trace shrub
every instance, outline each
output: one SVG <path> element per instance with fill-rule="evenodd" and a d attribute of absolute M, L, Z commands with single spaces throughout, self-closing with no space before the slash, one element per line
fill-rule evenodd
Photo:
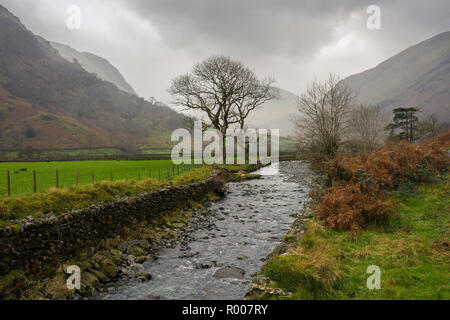
<path fill-rule="evenodd" d="M 361 182 L 354 182 L 350 183 L 345 183 L 331 187 L 326 193 L 320 202 L 317 211 L 317 217 L 323 221 L 326 226 L 340 231 L 349 230 L 356 232 L 361 230 L 370 223 L 383 224 L 387 222 L 391 216 L 395 215 L 394 207 L 387 202 L 382 201 Z"/>
<path fill-rule="evenodd" d="M 378 150 L 355 157 L 343 157 L 324 164 L 327 175 L 326 188 L 323 196 L 318 203 L 317 216 L 327 226 L 340 231 L 346 230 L 357 231 L 364 229 L 370 224 L 386 224 L 397 212 L 389 203 L 384 201 L 386 197 L 387 191 L 400 189 L 410 193 L 415 184 L 423 182 L 430 182 L 436 174 L 449 170 L 449 158 L 445 150 L 450 143 L 450 131 L 435 138 L 425 141 L 419 145 L 403 141 L 395 144 L 391 143 Z"/>
<path fill-rule="evenodd" d="M 37 135 L 34 128 L 32 127 L 28 127 L 25 133 L 26 138 L 32 138 L 36 136 Z"/>

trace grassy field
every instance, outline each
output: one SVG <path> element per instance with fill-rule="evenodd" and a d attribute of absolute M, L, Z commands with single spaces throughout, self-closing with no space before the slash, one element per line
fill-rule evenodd
<path fill-rule="evenodd" d="M 101 161 L 31 162 L 0 163 L 0 197 L 7 195 L 7 171 L 10 170 L 11 192 L 12 196 L 28 194 L 33 193 L 34 189 L 33 184 L 33 171 L 36 170 L 37 192 L 42 193 L 56 186 L 56 171 L 58 171 L 59 188 L 65 188 L 75 186 L 77 173 L 79 186 L 92 184 L 92 173 L 94 173 L 95 182 L 107 181 L 111 181 L 111 174 L 113 181 L 129 180 L 133 179 L 137 180 L 151 177 L 157 179 L 159 178 L 159 169 L 161 174 L 161 179 L 168 179 L 167 169 L 172 167 L 172 160 L 149 160 L 147 161 Z"/>
<path fill-rule="evenodd" d="M 398 204 L 401 216 L 384 230 L 375 229 L 362 232 L 355 237 L 348 232 L 338 232 L 326 229 L 316 221 L 310 223 L 306 233 L 295 250 L 287 255 L 274 258 L 266 266 L 264 272 L 273 281 L 272 285 L 293 292 L 287 299 L 450 299 L 450 267 L 449 244 L 450 222 L 450 180 L 448 174 L 440 183 L 420 186 L 416 194 L 409 197 L 402 195 L 393 195 L 391 199 Z M 369 290 L 366 285 L 367 278 L 371 275 L 366 272 L 369 265 L 377 265 L 381 270 L 381 290 Z"/>
<path fill-rule="evenodd" d="M 30 216 L 38 217 L 51 213 L 56 215 L 64 213 L 74 209 L 81 209 L 100 202 L 108 202 L 113 200 L 117 197 L 128 197 L 167 186 L 173 186 L 186 184 L 204 179 L 211 175 L 212 167 L 208 166 L 201 166 L 188 171 L 180 172 L 180 174 L 166 180 L 152 179 L 144 179 L 140 181 L 134 180 L 111 182 L 107 181 L 84 186 L 72 187 L 61 189 L 52 188 L 48 191 L 44 193 L 29 194 L 12 197 L 4 197 L 0 198 L 0 226 L 11 225 L 8 220 L 19 220 L 25 217 Z"/>

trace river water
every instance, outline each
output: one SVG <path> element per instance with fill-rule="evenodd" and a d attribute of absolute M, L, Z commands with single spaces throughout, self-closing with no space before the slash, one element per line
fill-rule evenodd
<path fill-rule="evenodd" d="M 262 175 L 262 179 L 229 183 L 227 196 L 214 203 L 208 209 L 211 214 L 208 227 L 194 230 L 189 234 L 189 242 L 170 248 L 161 249 L 158 254 L 158 259 L 144 263 L 145 272 L 151 273 L 153 279 L 147 282 L 136 280 L 120 281 L 99 299 L 131 300 L 166 299 L 217 299 L 221 300 L 242 299 L 250 287 L 252 276 L 261 269 L 267 256 L 281 241 L 298 215 L 302 214 L 303 205 L 307 198 L 312 174 L 307 163 L 296 161 L 277 163 L 261 169 L 257 173 Z M 218 276 L 225 269 L 225 274 Z"/>

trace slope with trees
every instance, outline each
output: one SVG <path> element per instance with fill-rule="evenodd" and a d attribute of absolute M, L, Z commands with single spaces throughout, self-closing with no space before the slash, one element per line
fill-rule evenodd
<path fill-rule="evenodd" d="M 133 95 L 120 90 L 114 84 L 99 79 L 93 74 L 88 73 L 76 62 L 68 62 L 44 39 L 33 34 L 13 15 L 6 9 L 0 6 L 0 72 L 0 144 L 3 149 L 24 149 L 28 148 L 41 149 L 107 147 L 120 147 L 132 151 L 139 147 L 152 143 L 159 147 L 170 146 L 170 131 L 185 126 L 185 116 L 177 113 L 168 107 L 150 103 Z M 30 126 L 35 132 L 35 136 L 25 135 Z"/>

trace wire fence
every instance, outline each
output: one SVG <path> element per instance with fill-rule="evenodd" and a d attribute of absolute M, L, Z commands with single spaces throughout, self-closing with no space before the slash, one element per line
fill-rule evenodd
<path fill-rule="evenodd" d="M 200 165 L 183 164 L 181 165 L 174 165 L 166 167 L 153 169 L 131 168 L 119 170 L 91 170 L 86 168 L 70 170 L 56 170 L 52 171 L 46 170 L 30 170 L 26 169 L 12 170 L 4 170 L 0 171 L 0 197 L 7 197 L 35 193 L 43 193 L 52 188 L 65 188 L 90 185 L 101 182 L 112 182 L 134 180 L 138 181 L 147 179 L 166 180 L 173 178 L 187 171 L 191 171 Z"/>

